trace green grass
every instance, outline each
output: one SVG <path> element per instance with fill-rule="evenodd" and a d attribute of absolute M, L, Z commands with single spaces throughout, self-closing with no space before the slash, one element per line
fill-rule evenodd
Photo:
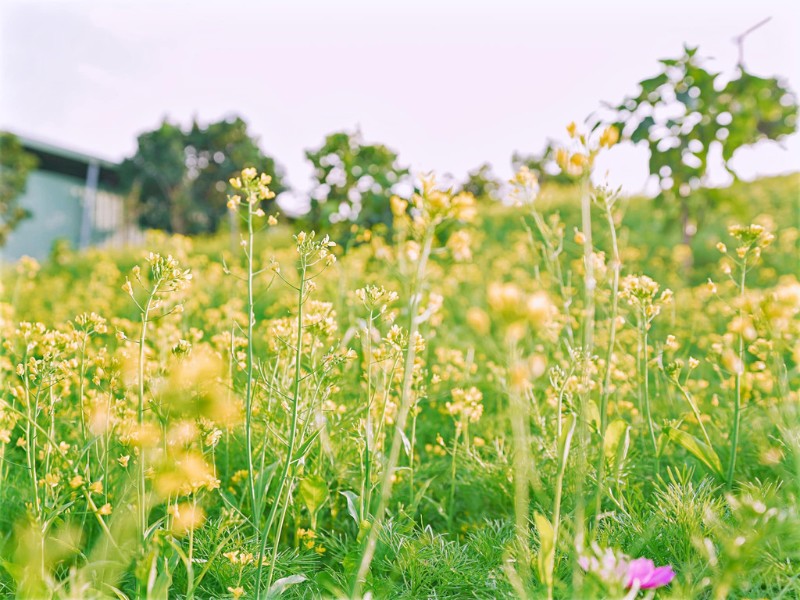
<path fill-rule="evenodd" d="M 800 598 L 800 428 L 800 282 L 800 177 L 796 174 L 699 192 L 710 207 L 687 249 L 668 207 L 642 198 L 619 199 L 614 207 L 622 275 L 646 275 L 675 293 L 648 328 L 647 384 L 659 454 L 655 454 L 642 401 L 644 371 L 635 314 L 624 298 L 614 307 L 611 235 L 601 208 L 592 208 L 593 247 L 605 257 L 596 266 L 594 352 L 587 358 L 577 351 L 586 326 L 583 246 L 572 239 L 582 220 L 578 190 L 545 189 L 533 208 L 564 246 L 551 258 L 532 210 L 481 203 L 472 228 L 472 261 L 455 262 L 446 247 L 462 220 L 449 217 L 434 233 L 432 258 L 420 280 L 414 256 L 403 259 L 403 241 L 359 235 L 315 281 L 316 288 L 302 306 L 305 338 L 296 362 L 297 295 L 268 266 L 274 256 L 289 283 L 296 283 L 296 223 L 256 231 L 254 296 L 252 456 L 247 455 L 244 432 L 247 373 L 246 262 L 227 234 L 194 240 L 153 234 L 144 248 L 76 253 L 62 249 L 39 269 L 25 262 L 5 272 L 0 296 L 1 370 L 0 461 L 0 595 L 34 598 L 95 596 L 201 598 L 248 597 L 289 576 L 282 598 L 352 597 L 367 540 L 377 530 L 377 544 L 363 588 L 377 598 L 540 598 L 548 595 L 546 549 L 548 534 L 536 514 L 552 525 L 560 490 L 560 523 L 552 565 L 554 598 L 614 597 L 613 586 L 583 573 L 576 560 L 593 543 L 675 568 L 676 579 L 656 594 L 662 598 Z M 148 323 L 143 364 L 144 427 L 152 427 L 153 447 L 138 444 L 130 427 L 137 422 L 139 310 L 120 286 L 149 251 L 172 256 L 194 274 L 188 288 L 162 296 L 184 310 Z M 420 345 L 409 387 L 410 413 L 382 524 L 376 511 L 403 392 L 401 366 L 409 345 L 387 342 L 391 324 L 408 327 L 414 289 L 421 289 Z M 744 292 L 723 273 L 718 241 L 736 253 L 729 225 L 761 223 L 776 236 L 748 272 Z M 369 284 L 398 292 L 399 297 L 367 331 L 368 311 L 352 292 Z M 94 311 L 106 320 L 108 331 L 89 336 L 84 354 L 73 324 L 77 314 Z M 483 414 L 473 422 L 458 416 L 453 389 L 479 389 Z M 148 533 L 137 530 L 140 447 L 152 470 L 146 477 Z M 604 435 L 599 412 L 608 360 L 612 361 L 608 419 L 620 436 Z M 366 411 L 372 401 L 372 424 L 387 434 L 372 441 L 371 475 L 364 475 Z M 186 490 L 177 485 L 195 457 L 197 477 L 214 476 L 220 484 Z M 705 435 L 672 375 L 675 370 L 703 420 L 713 450 L 697 450 Z M 296 440 L 282 495 L 278 493 L 288 451 L 294 401 L 298 408 Z M 257 554 L 264 540 L 265 568 L 230 561 L 229 552 Z M 202 518 L 185 530 L 174 506 L 202 508 Z M 245 474 L 252 464 L 259 495 L 254 507 Z M 743 341 L 743 370 L 737 387 L 735 372 L 739 334 Z M 738 393 L 742 425 L 735 445 L 731 439 Z M 43 331 L 26 334 L 22 322 L 43 322 Z M 557 437 L 576 419 L 570 446 Z M 607 349 L 615 315 L 625 321 L 617 323 L 612 356 Z M 549 304 L 541 311 L 528 305 L 543 292 Z M 366 488 L 374 489 L 371 506 L 360 506 Z M 273 506 L 276 522 L 262 534 Z M 31 460 L 42 483 L 31 482 Z M 736 449 L 733 481 L 726 476 Z M 203 441 L 219 429 L 215 445 Z M 96 513 L 108 501 L 111 515 Z M 87 486 L 102 480 L 100 493 Z"/>

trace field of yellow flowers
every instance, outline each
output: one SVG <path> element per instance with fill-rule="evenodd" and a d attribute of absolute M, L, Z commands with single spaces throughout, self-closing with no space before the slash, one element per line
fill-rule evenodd
<path fill-rule="evenodd" d="M 799 176 L 793 175 L 711 191 L 720 198 L 688 244 L 682 243 L 665 206 L 584 183 L 572 189 L 542 189 L 524 168 L 514 179 L 508 206 L 488 205 L 424 178 L 413 198 L 392 200 L 393 232 L 353 231 L 344 245 L 263 211 L 271 195 L 269 178 L 247 168 L 230 184 L 229 207 L 240 219 L 241 244 L 232 249 L 228 238 L 193 239 L 152 234 L 146 248 L 76 253 L 61 249 L 45 264 L 26 259 L 4 272 L 0 294 L 0 596 L 23 598 L 800 598 L 800 387 Z M 592 152 L 560 157 L 574 169 L 585 169 Z"/>

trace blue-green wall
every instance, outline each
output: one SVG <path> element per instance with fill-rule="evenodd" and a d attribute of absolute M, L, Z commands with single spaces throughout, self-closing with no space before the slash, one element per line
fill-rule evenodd
<path fill-rule="evenodd" d="M 21 222 L 15 231 L 11 233 L 5 247 L 0 249 L 0 258 L 5 261 L 14 261 L 24 255 L 31 256 L 39 260 L 46 258 L 49 254 L 54 242 L 59 239 L 66 240 L 74 248 L 79 247 L 82 213 L 82 196 L 85 192 L 85 180 L 60 174 L 36 170 L 29 175 L 25 193 L 20 199 L 20 204 L 32 213 L 32 217 Z M 90 233 L 90 243 L 97 244 L 113 233 L 113 231 L 99 231 L 93 227 Z M 97 202 L 104 202 L 103 194 L 98 194 Z M 102 188 L 97 192 L 104 192 Z"/>

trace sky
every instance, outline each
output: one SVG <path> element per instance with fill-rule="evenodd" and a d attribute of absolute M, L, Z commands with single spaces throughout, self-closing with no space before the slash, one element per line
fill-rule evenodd
<path fill-rule="evenodd" d="M 565 139 L 565 124 L 580 121 L 606 101 L 616 102 L 637 90 L 635 82 L 658 73 L 658 58 L 678 56 L 684 42 L 699 46 L 712 68 L 732 73 L 738 54 L 732 38 L 768 16 L 773 20 L 746 38 L 745 65 L 757 75 L 783 77 L 794 91 L 800 90 L 800 2 L 768 0 L 573 1 L 563 2 L 401 0 L 274 1 L 136 0 L 0 0 L 0 128 L 117 161 L 135 152 L 137 134 L 156 127 L 164 117 L 187 125 L 194 116 L 202 123 L 241 114 L 264 150 L 282 165 L 300 197 L 311 187 L 311 170 L 303 155 L 306 149 L 318 147 L 329 132 L 359 128 L 367 142 L 382 142 L 398 152 L 401 162 L 417 171 L 434 171 L 460 178 L 483 162 L 490 162 L 500 177 L 511 176 L 511 153 L 539 151 L 548 138 Z M 800 170 L 800 137 L 796 133 L 780 145 L 767 143 L 737 152 L 733 164 L 743 178 Z M 624 144 L 606 154 L 597 169 L 631 193 L 643 190 L 647 181 L 647 151 Z M 717 170 L 714 182 L 726 180 Z"/>

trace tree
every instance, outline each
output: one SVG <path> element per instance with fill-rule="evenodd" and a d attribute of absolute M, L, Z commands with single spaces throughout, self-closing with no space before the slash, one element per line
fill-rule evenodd
<path fill-rule="evenodd" d="M 226 197 L 227 181 L 244 167 L 252 167 L 273 177 L 272 189 L 278 194 L 286 189 L 282 183 L 282 171 L 275 161 L 261 151 L 255 138 L 248 133 L 246 122 L 237 117 L 201 127 L 195 120 L 188 132 L 165 119 L 157 129 L 139 135 L 136 154 L 122 163 L 121 172 L 123 182 L 132 192 L 139 209 L 140 226 L 184 234 L 214 233 L 227 214 Z"/>
<path fill-rule="evenodd" d="M 483 163 L 483 164 L 467 173 L 467 180 L 461 185 L 461 190 L 472 194 L 476 199 L 499 200 L 499 192 L 502 184 L 500 180 L 495 176 L 489 163 Z"/>
<path fill-rule="evenodd" d="M 777 78 L 762 78 L 747 72 L 740 58 L 734 78 L 728 80 L 723 74 L 705 70 L 695 48 L 685 46 L 683 55 L 675 59 L 662 59 L 660 73 L 639 83 L 639 94 L 611 107 L 611 119 L 599 119 L 597 126 L 612 121 L 630 142 L 647 146 L 650 154 L 649 170 L 660 186 L 659 198 L 679 204 L 685 243 L 691 239 L 694 229 L 690 224 L 701 209 L 702 195 L 691 193 L 707 184 L 710 153 L 720 150 L 725 170 L 737 177 L 730 163 L 737 150 L 764 140 L 778 140 L 796 131 L 797 100 L 790 90 Z"/>
<path fill-rule="evenodd" d="M 390 199 L 409 176 L 409 170 L 399 165 L 396 152 L 381 144 L 365 144 L 360 132 L 351 133 L 339 132 L 327 136 L 322 146 L 315 150 L 306 151 L 306 156 L 313 166 L 315 186 L 311 194 L 311 207 L 309 218 L 316 225 L 332 222 L 351 221 L 369 228 L 381 223 L 388 225 L 392 222 Z"/>
<path fill-rule="evenodd" d="M 25 192 L 28 176 L 31 170 L 36 168 L 38 161 L 34 155 L 25 151 L 18 138 L 10 133 L 0 131 L 0 247 L 4 246 L 10 233 L 25 219 L 30 217 L 30 212 L 19 205 L 18 201 L 20 196 Z"/>

